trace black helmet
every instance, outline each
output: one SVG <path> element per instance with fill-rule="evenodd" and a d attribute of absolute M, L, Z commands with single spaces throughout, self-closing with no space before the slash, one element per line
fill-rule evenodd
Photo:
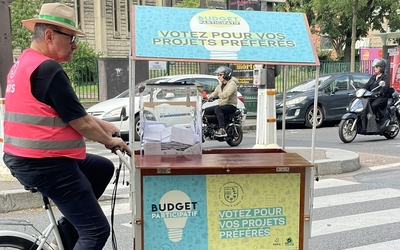
<path fill-rule="evenodd" d="M 375 58 L 377 59 L 374 59 L 372 63 L 372 67 L 380 67 L 380 72 L 383 73 L 385 72 L 386 66 L 386 62 L 385 60 L 380 58 Z"/>
<path fill-rule="evenodd" d="M 222 73 L 224 74 L 223 77 L 225 80 L 230 80 L 232 76 L 232 69 L 228 68 L 230 67 L 223 66 L 218 67 L 215 71 L 214 74 L 218 75 L 218 74 Z"/>

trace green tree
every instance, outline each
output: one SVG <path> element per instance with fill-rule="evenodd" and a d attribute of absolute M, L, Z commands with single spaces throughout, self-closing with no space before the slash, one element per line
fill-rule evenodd
<path fill-rule="evenodd" d="M 73 58 L 70 62 L 63 63 L 63 68 L 67 73 L 71 80 L 74 85 L 81 85 L 82 83 L 86 85 L 95 84 L 97 80 L 97 60 L 101 55 L 101 53 L 95 52 L 95 50 L 90 46 L 88 42 L 78 40 L 77 45 L 78 48 L 74 51 Z"/>
<path fill-rule="evenodd" d="M 10 5 L 11 24 L 12 34 L 12 45 L 13 49 L 19 48 L 19 49 L 23 50 L 29 47 L 31 43 L 32 32 L 23 26 L 21 21 L 24 20 L 33 18 L 37 16 L 43 3 L 56 2 L 64 3 L 64 0 L 53 1 L 55 0 L 14 0 Z M 78 41 L 77 43 L 78 49 L 74 51 L 74 59 L 70 62 L 62 64 L 64 69 L 65 69 L 73 83 L 77 84 L 83 82 L 87 84 L 93 83 L 95 81 L 97 69 L 97 60 L 101 53 L 96 53 L 94 49 L 90 47 L 89 43 L 85 41 Z"/>
<path fill-rule="evenodd" d="M 11 26 L 12 46 L 13 49 L 19 48 L 19 49 L 23 50 L 29 47 L 31 42 L 31 38 L 32 32 L 27 29 L 23 26 L 21 21 L 23 20 L 32 18 L 38 14 L 41 6 L 44 0 L 28 0 L 30 1 L 22 0 L 14 0 L 10 5 Z"/>
<path fill-rule="evenodd" d="M 181 2 L 176 4 L 174 7 L 178 7 L 195 8 L 199 8 L 200 6 L 200 1 L 198 0 L 182 0 Z"/>
<path fill-rule="evenodd" d="M 277 9 L 283 10 L 285 8 L 295 12 L 305 12 L 307 16 L 310 26 L 313 27 L 312 32 L 317 34 L 326 35 L 331 38 L 334 48 L 340 56 L 344 56 L 344 61 L 350 61 L 351 49 L 352 18 L 353 12 L 353 1 L 341 0 L 288 0 L 284 3 L 278 4 Z M 378 30 L 383 33 L 386 32 L 384 24 L 387 20 L 391 30 L 395 30 L 400 29 L 400 15 L 397 13 L 400 8 L 400 2 L 397 0 L 383 0 L 379 1 L 369 0 L 361 0 L 358 2 L 357 17 L 357 25 L 356 35 L 357 39 L 367 36 L 369 30 Z"/>

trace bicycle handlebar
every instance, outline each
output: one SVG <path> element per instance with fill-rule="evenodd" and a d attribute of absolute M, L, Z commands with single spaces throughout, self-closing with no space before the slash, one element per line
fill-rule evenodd
<path fill-rule="evenodd" d="M 119 146 L 115 146 L 114 148 L 113 146 L 112 152 L 116 154 L 117 154 L 120 159 L 125 165 L 129 170 L 130 171 L 132 170 L 129 162 L 124 156 L 124 155 L 121 150 Z M 129 157 L 132 157 L 130 156 L 132 155 L 128 154 Z"/>
<path fill-rule="evenodd" d="M 112 152 L 116 154 L 117 154 L 120 159 L 125 165 L 129 170 L 130 171 L 132 170 L 130 164 L 124 156 L 124 155 L 119 146 L 115 146 L 112 148 Z M 116 132 L 112 134 L 112 137 L 119 137 L 120 139 L 120 134 L 117 132 Z M 132 156 L 128 153 L 126 154 L 130 157 Z"/>

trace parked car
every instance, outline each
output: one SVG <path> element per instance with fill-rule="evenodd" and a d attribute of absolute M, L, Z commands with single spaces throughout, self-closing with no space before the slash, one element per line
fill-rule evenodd
<path fill-rule="evenodd" d="M 121 130 L 121 137 L 125 140 L 129 139 L 129 117 L 121 122 L 120 117 L 121 108 L 125 107 L 128 115 L 129 115 L 129 90 L 126 90 L 114 98 L 95 104 L 86 110 L 89 114 L 110 122 L 116 125 Z M 166 82 L 185 82 L 200 84 L 208 95 L 212 92 L 219 83 L 219 82 L 216 76 L 200 74 L 190 74 L 186 75 L 179 75 L 165 76 L 149 79 L 138 84 L 139 87 L 149 83 Z M 140 127 L 139 108 L 140 97 L 138 92 L 136 89 L 135 104 L 135 115 L 134 119 L 135 129 L 135 140 L 140 140 L 139 131 Z M 238 91 L 238 102 L 237 107 L 242 111 L 243 117 L 242 123 L 245 122 L 247 111 L 244 104 L 243 96 Z M 162 93 L 160 89 L 154 93 L 154 101 L 164 101 L 167 97 L 158 93 Z M 203 106 L 203 108 L 216 105 L 218 104 L 218 99 L 213 102 L 206 102 Z"/>
<path fill-rule="evenodd" d="M 317 122 L 316 127 L 321 127 L 325 121 L 339 121 L 346 112 L 346 108 L 355 95 L 356 90 L 365 86 L 371 76 L 370 74 L 351 72 L 345 72 L 320 75 L 318 83 L 318 105 L 317 112 L 314 112 L 314 101 L 315 77 L 306 80 L 295 85 L 287 90 L 286 105 L 286 115 L 285 119 L 286 123 L 303 124 L 307 127 L 312 127 L 314 113 L 317 117 Z M 283 106 L 283 94 L 278 94 L 276 97 L 276 115 L 278 124 L 282 122 Z"/>

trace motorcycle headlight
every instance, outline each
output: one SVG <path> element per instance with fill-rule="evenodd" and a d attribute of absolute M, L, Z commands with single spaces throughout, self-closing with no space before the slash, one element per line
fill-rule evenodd
<path fill-rule="evenodd" d="M 358 98 L 363 96 L 366 91 L 366 89 L 360 88 L 362 89 L 358 89 L 356 92 L 356 97 L 358 97 Z"/>

